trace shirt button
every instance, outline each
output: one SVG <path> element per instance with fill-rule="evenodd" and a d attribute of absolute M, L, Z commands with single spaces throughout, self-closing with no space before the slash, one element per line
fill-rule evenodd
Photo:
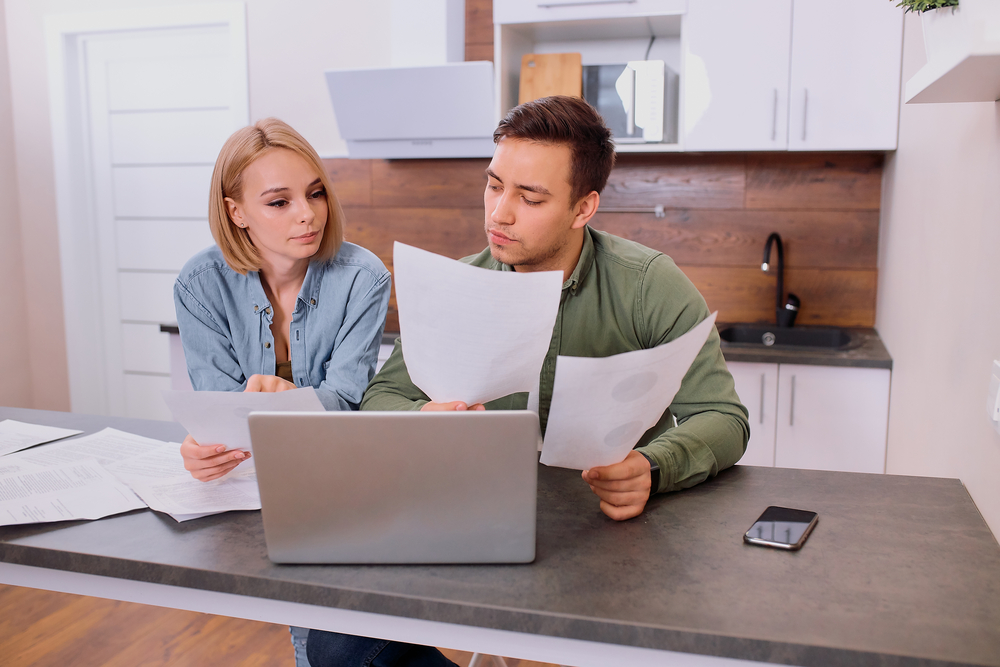
<path fill-rule="evenodd" d="M 316 305 L 316 301 L 314 298 L 309 300 L 311 305 Z"/>
<path fill-rule="evenodd" d="M 271 308 L 266 308 L 264 312 L 268 315 L 271 315 Z"/>
<path fill-rule="evenodd" d="M 270 342 L 266 342 L 265 344 L 265 348 L 268 349 L 270 349 L 271 345 Z"/>
<path fill-rule="evenodd" d="M 258 312 L 259 308 L 259 307 L 255 305 L 254 307 L 254 311 L 255 313 Z"/>

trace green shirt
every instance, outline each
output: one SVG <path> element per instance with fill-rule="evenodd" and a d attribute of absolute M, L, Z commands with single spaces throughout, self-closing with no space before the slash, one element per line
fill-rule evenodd
<path fill-rule="evenodd" d="M 698 291 L 668 256 L 633 242 L 586 227 L 581 255 L 571 277 L 564 283 L 550 347 L 541 369 L 539 389 L 539 416 L 543 435 L 549 413 L 557 356 L 604 357 L 635 350 L 651 348 L 676 339 L 709 316 L 709 309 Z M 714 328 L 685 377 L 681 387 L 659 422 L 642 436 L 636 448 L 653 458 L 661 469 L 659 492 L 691 487 L 739 461 L 749 438 L 748 411 L 740 402 L 722 354 L 718 332 Z M 369 384 L 361 404 L 361 410 L 418 410 L 430 399 L 411 382 L 398 340 L 391 357 Z M 505 272 L 514 269 L 495 260 L 488 249 L 460 261 L 476 266 Z M 527 409 L 527 393 L 517 393 L 485 404 L 488 409 Z"/>

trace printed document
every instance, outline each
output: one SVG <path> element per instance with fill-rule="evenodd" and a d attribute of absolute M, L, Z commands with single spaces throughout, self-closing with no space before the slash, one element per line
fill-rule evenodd
<path fill-rule="evenodd" d="M 674 398 L 686 373 L 704 344 L 715 323 L 714 314 L 674 341 L 649 349 L 632 351 L 604 358 L 558 357 L 550 411 L 540 461 L 547 465 L 581 470 L 621 462 L 648 429 L 655 425 Z"/>
<path fill-rule="evenodd" d="M 536 387 L 544 359 L 549 348 L 560 301 L 563 277 L 559 271 L 524 273 L 490 270 L 472 266 L 396 242 L 393 259 L 402 348 L 410 378 L 434 402 L 464 401 L 468 404 L 482 403 L 518 392 L 529 392 Z"/>
<path fill-rule="evenodd" d="M 83 431 L 26 423 L 8 419 L 0 421 L 0 456 L 5 455 L 40 444 L 57 440 L 81 433 Z"/>
<path fill-rule="evenodd" d="M 39 523 L 83 519 L 94 519 L 147 507 L 126 485 L 119 481 L 94 460 L 83 460 L 31 472 L 13 472 L 0 475 L 0 525 Z"/>
<path fill-rule="evenodd" d="M 90 460 L 95 460 L 102 465 L 107 466 L 150 454 L 164 445 L 163 441 L 143 437 L 111 428 L 106 428 L 97 433 L 60 443 L 55 443 L 21 452 L 5 457 L 3 461 L 25 462 L 48 468 L 52 468 L 69 463 Z"/>
<path fill-rule="evenodd" d="M 230 449 L 252 450 L 247 416 L 253 411 L 300 412 L 324 412 L 324 408 L 312 386 L 281 392 L 171 391 L 163 391 L 162 395 L 175 420 L 183 426 L 200 445 L 223 444 Z"/>

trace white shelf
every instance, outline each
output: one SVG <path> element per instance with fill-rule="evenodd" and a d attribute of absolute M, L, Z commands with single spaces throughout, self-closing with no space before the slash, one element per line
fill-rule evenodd
<path fill-rule="evenodd" d="M 906 103 L 994 102 L 1000 99 L 1000 44 L 996 44 L 994 49 L 968 53 L 958 58 L 942 62 L 929 63 L 916 73 L 906 84 Z"/>

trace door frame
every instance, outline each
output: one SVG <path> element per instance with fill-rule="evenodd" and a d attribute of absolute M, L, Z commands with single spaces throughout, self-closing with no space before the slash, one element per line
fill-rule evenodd
<path fill-rule="evenodd" d="M 55 193 L 71 411 L 92 414 L 110 414 L 111 407 L 104 349 L 105 325 L 103 312 L 97 219 L 92 193 L 94 180 L 89 142 L 86 65 L 84 43 L 87 37 L 116 32 L 215 26 L 228 26 L 233 57 L 237 61 L 247 62 L 246 11 L 244 2 L 219 2 L 210 4 L 145 7 L 46 16 L 45 27 L 55 179 Z M 247 76 L 233 83 L 243 93 L 242 98 L 249 101 Z"/>

